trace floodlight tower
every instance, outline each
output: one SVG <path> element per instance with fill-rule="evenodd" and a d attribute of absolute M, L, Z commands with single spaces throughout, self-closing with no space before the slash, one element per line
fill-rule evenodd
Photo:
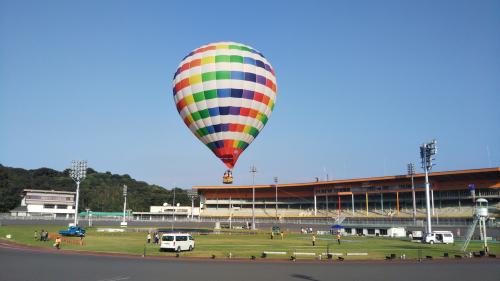
<path fill-rule="evenodd" d="M 432 140 L 431 142 L 422 144 L 420 147 L 420 154 L 422 163 L 422 167 L 425 172 L 425 187 L 426 203 L 427 225 L 427 233 L 432 233 L 431 218 L 431 214 L 430 191 L 430 186 L 429 182 L 428 175 L 434 165 L 431 161 L 435 160 L 434 156 L 437 152 L 436 140 Z"/>
<path fill-rule="evenodd" d="M 123 193 L 124 199 L 123 216 L 123 221 L 121 223 L 121 227 L 125 227 L 127 226 L 126 217 L 126 213 L 127 191 L 127 185 L 123 185 Z"/>
<path fill-rule="evenodd" d="M 74 223 L 75 226 L 78 225 L 78 210 L 79 196 L 79 192 L 80 182 L 84 179 L 86 178 L 87 162 L 88 161 L 82 160 L 73 160 L 71 163 L 70 173 L 70 177 L 74 180 L 77 185 L 75 204 L 75 208 Z"/>
<path fill-rule="evenodd" d="M 413 163 L 409 163 L 408 165 L 407 163 L 408 175 L 412 176 L 411 177 L 412 196 L 413 204 L 413 219 L 414 225 L 416 222 L 416 200 L 415 191 L 414 180 L 415 168 Z"/>
<path fill-rule="evenodd" d="M 257 173 L 257 169 L 253 164 L 250 168 L 250 173 L 252 173 L 252 230 L 254 230 L 256 229 L 255 224 L 255 174 Z"/>

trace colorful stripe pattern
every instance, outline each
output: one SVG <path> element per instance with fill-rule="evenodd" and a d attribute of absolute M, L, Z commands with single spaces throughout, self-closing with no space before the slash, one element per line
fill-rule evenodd
<path fill-rule="evenodd" d="M 270 64 L 262 54 L 250 47 L 239 43 L 229 42 L 222 42 L 205 45 L 191 52 L 183 59 L 174 75 L 173 82 L 173 93 L 176 107 L 184 122 L 194 134 L 224 162 L 228 168 L 232 169 L 240 155 L 257 136 L 266 124 L 274 108 L 277 92 L 275 72 Z"/>

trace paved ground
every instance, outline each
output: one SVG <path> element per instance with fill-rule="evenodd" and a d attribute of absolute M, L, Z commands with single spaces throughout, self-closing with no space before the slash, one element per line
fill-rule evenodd
<path fill-rule="evenodd" d="M 151 280 L 174 281 L 192 280 L 201 281 L 220 281 L 271 280 L 275 281 L 286 280 L 308 281 L 331 280 L 368 280 L 372 281 L 383 280 L 425 281 L 468 280 L 499 280 L 500 272 L 500 263 L 498 259 L 465 260 L 434 263 L 426 262 L 419 263 L 413 262 L 400 263 L 390 262 L 337 262 L 333 263 L 323 262 L 307 263 L 286 261 L 280 262 L 225 261 L 160 259 L 129 257 L 103 256 L 59 252 L 52 250 L 35 250 L 24 247 L 0 243 L 0 280 L 11 281 L 23 280 L 52 281 L 64 280 L 79 281 L 90 281 Z"/>

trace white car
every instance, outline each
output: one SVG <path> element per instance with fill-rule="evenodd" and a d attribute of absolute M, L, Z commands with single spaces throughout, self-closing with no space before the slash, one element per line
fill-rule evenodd
<path fill-rule="evenodd" d="M 167 234 L 163 234 L 161 238 L 160 251 L 168 250 L 172 250 L 177 252 L 184 251 L 192 251 L 195 246 L 195 242 L 191 234 L 185 233 L 169 233 Z"/>
<path fill-rule="evenodd" d="M 452 244 L 454 243 L 454 239 L 453 234 L 451 231 L 434 231 L 431 233 L 427 233 L 424 238 L 424 242 L 427 243 L 432 244 L 437 243 Z"/>

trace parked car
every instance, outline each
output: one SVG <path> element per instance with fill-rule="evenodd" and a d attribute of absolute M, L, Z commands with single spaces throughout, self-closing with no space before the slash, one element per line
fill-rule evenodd
<path fill-rule="evenodd" d="M 163 234 L 161 240 L 160 247 L 160 251 L 170 250 L 178 252 L 183 251 L 192 251 L 195 247 L 195 242 L 191 234 L 185 233 L 169 233 L 167 234 Z"/>
<path fill-rule="evenodd" d="M 84 237 L 85 235 L 85 229 L 81 227 L 77 226 L 72 226 L 65 230 L 60 230 L 59 233 L 60 235 L 65 236 L 71 236 Z"/>
<path fill-rule="evenodd" d="M 432 231 L 432 233 L 427 233 L 425 236 L 423 241 L 430 244 L 439 243 L 451 244 L 454 243 L 454 239 L 453 234 L 451 231 Z"/>

